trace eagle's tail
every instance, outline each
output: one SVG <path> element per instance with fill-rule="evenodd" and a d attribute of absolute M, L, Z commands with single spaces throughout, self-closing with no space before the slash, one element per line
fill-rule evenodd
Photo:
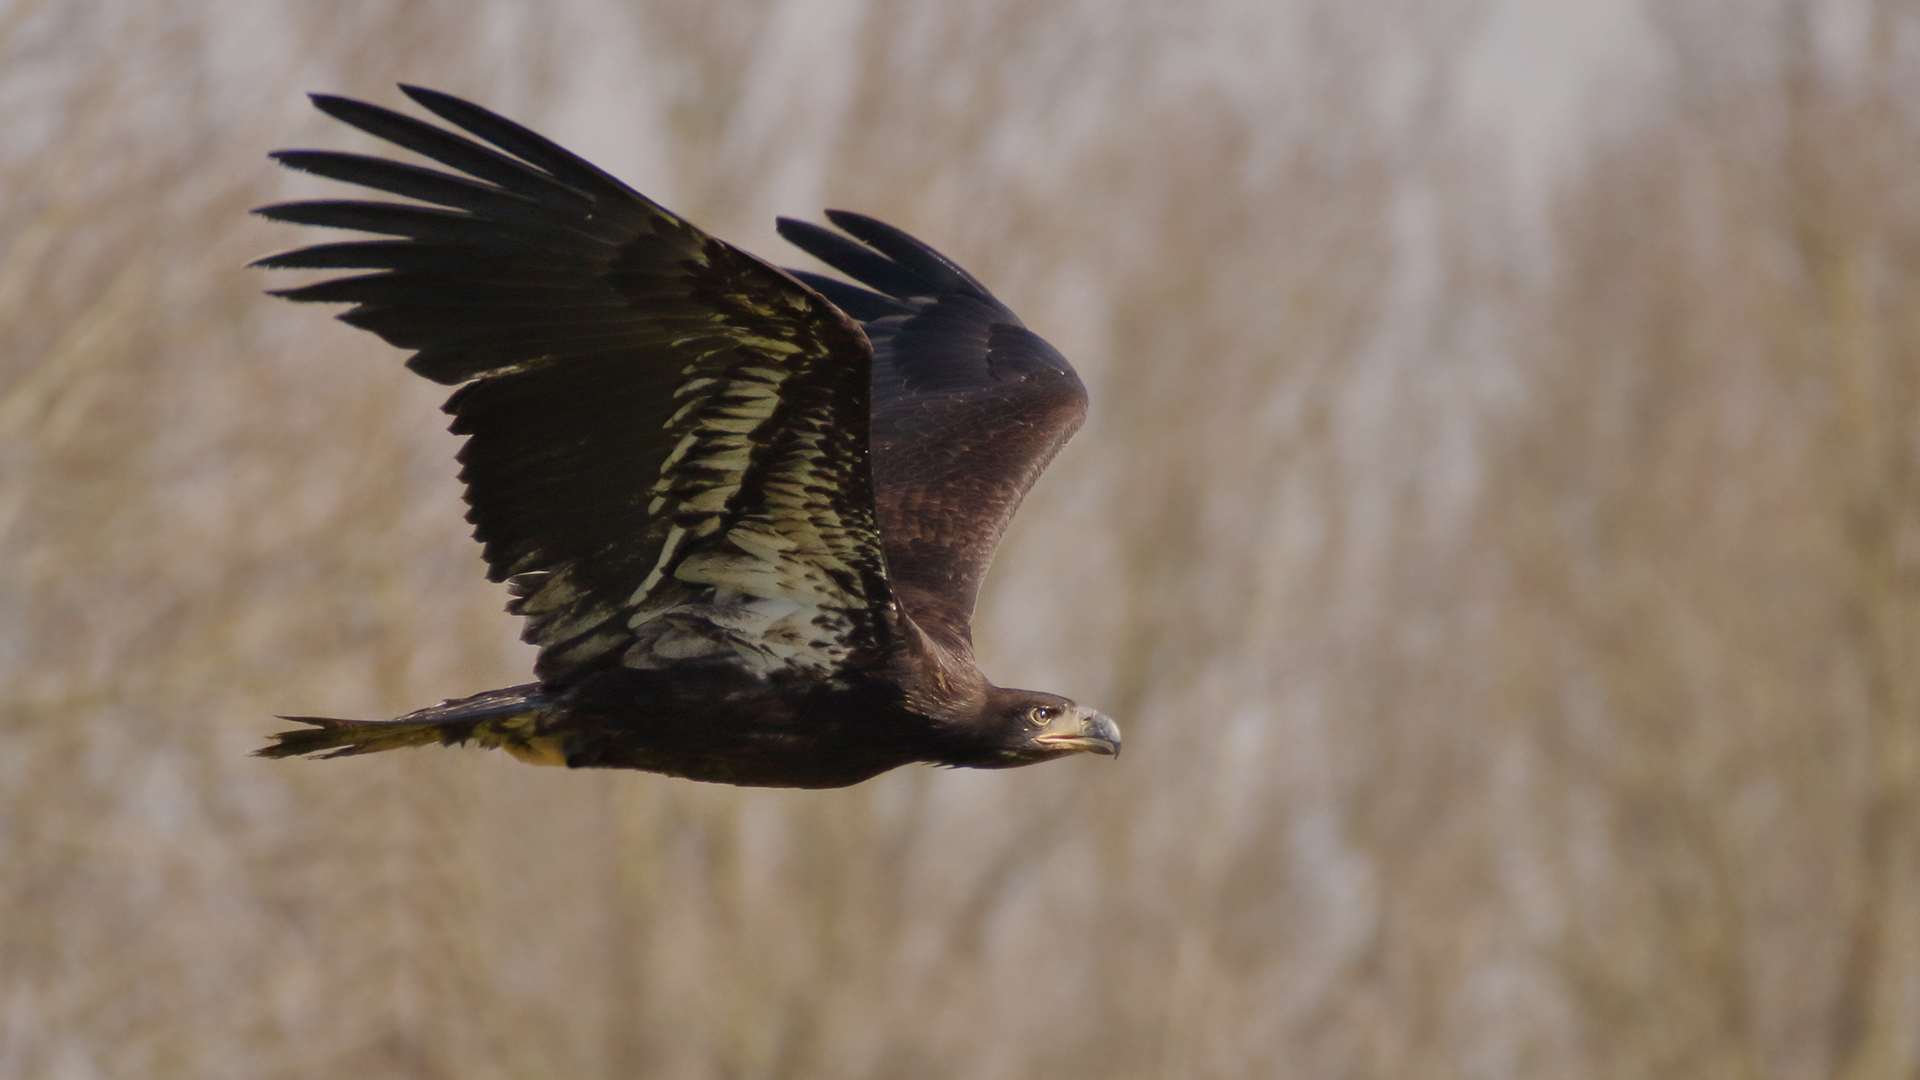
<path fill-rule="evenodd" d="M 366 721 L 300 716 L 280 717 L 309 726 L 272 734 L 275 743 L 254 752 L 256 756 L 278 758 L 315 754 L 330 758 L 429 744 L 455 745 L 473 741 L 483 747 L 501 747 L 521 760 L 536 764 L 565 764 L 558 738 L 542 730 L 551 705 L 539 692 L 537 683 L 447 701 L 390 721 Z"/>

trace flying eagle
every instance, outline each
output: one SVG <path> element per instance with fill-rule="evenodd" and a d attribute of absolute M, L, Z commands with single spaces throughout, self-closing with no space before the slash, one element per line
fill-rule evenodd
<path fill-rule="evenodd" d="M 530 763 L 637 769 L 740 786 L 847 786 L 909 762 L 1001 769 L 1082 752 L 1118 755 L 1122 737 L 1111 718 L 1058 695 L 993 686 L 974 663 L 969 624 L 983 573 L 1021 498 L 1085 417 L 1086 392 L 1069 363 L 961 268 L 901 230 L 855 213 L 827 211 L 838 231 L 780 218 L 780 235 L 861 284 L 774 267 L 707 234 L 542 136 L 459 98 L 406 86 L 409 98 L 473 138 L 366 102 L 314 94 L 325 114 L 450 168 L 452 173 L 356 154 L 298 149 L 273 154 L 282 165 L 415 201 L 302 201 L 259 208 L 267 219 L 394 237 L 311 246 L 258 260 L 266 268 L 374 271 L 275 293 L 296 301 L 354 303 L 340 318 L 413 353 L 406 366 L 447 386 L 469 514 L 493 581 L 506 581 L 527 642 L 539 646 L 534 682 L 445 702 L 386 722 L 304 717 L 258 754 L 342 756 L 431 743 L 497 746 Z"/>

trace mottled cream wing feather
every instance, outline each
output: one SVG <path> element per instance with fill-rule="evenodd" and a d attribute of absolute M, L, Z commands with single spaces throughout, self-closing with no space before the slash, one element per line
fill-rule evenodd
<path fill-rule="evenodd" d="M 743 335 L 731 351 L 707 354 L 690 366 L 676 395 L 690 399 L 668 422 L 666 434 L 675 444 L 650 492 L 657 519 L 669 523 L 654 566 L 630 599 L 626 625 L 633 635 L 621 661 L 632 668 L 660 668 L 697 656 L 734 663 L 761 675 L 787 670 L 816 677 L 831 675 L 862 649 L 872 649 L 874 589 L 883 574 L 871 503 L 849 499 L 849 489 L 867 489 L 863 431 L 851 432 L 832 413 L 791 408 L 789 387 L 814 364 L 845 364 L 845 358 L 809 354 L 789 342 Z M 760 313 L 775 320 L 795 315 L 762 307 Z"/>

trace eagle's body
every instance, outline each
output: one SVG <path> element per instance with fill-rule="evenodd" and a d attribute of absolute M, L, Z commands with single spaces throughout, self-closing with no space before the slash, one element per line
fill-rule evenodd
<path fill-rule="evenodd" d="M 562 688 L 532 684 L 499 690 L 429 708 L 374 729 L 345 721 L 287 734 L 281 744 L 345 731 L 398 738 L 389 745 L 471 741 L 502 748 L 530 764 L 631 768 L 726 784 L 817 788 L 846 786 L 938 752 L 916 738 L 925 734 L 880 681 L 862 680 L 845 688 L 769 683 L 720 664 L 663 671 L 605 670 Z M 389 747 L 359 743 L 369 750 Z"/>
<path fill-rule="evenodd" d="M 906 234 L 856 214 L 828 213 L 852 237 L 782 219 L 782 235 L 870 288 L 771 267 L 707 235 L 542 137 L 457 98 L 407 87 L 430 110 L 492 146 L 368 104 L 316 95 L 323 111 L 466 175 L 329 151 L 278 153 L 289 166 L 409 197 L 430 205 L 337 201 L 268 206 L 269 218 L 399 236 L 306 248 L 261 261 L 272 267 L 376 270 L 284 292 L 293 299 L 356 303 L 343 318 L 415 353 L 410 368 L 459 389 L 449 401 L 474 525 L 494 580 L 508 581 L 529 641 L 541 647 L 534 684 L 476 695 L 380 723 L 309 718 L 262 754 L 359 753 L 405 745 L 475 741 L 539 763 L 632 768 L 734 784 L 816 787 L 849 785 L 910 761 L 1002 768 L 1080 751 L 1118 753 L 1119 732 L 1110 719 L 1052 695 L 993 687 L 973 664 L 969 621 L 981 577 L 1021 498 L 1085 415 L 1085 392 L 1067 362 L 962 270 Z"/>

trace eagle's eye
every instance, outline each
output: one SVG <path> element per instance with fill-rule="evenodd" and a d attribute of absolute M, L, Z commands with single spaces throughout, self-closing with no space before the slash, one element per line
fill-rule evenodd
<path fill-rule="evenodd" d="M 1058 707 L 1050 705 L 1038 705 L 1030 709 L 1028 715 L 1029 720 L 1036 726 L 1043 726 L 1049 723 L 1060 715 L 1061 711 Z"/>

